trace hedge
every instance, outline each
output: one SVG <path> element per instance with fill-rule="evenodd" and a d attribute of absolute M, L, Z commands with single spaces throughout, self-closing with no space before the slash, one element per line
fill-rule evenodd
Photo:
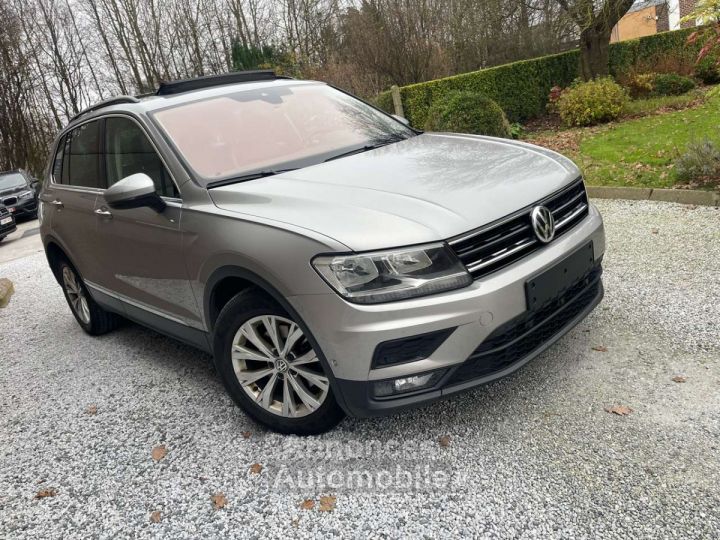
<path fill-rule="evenodd" d="M 413 126 L 424 126 L 432 100 L 443 99 L 450 91 L 470 91 L 482 93 L 494 100 L 502 107 L 510 121 L 524 121 L 544 114 L 549 92 L 554 85 L 567 86 L 578 76 L 579 64 L 579 50 L 566 52 L 503 65 L 407 86 L 400 89 L 404 113 Z M 632 66 L 638 63 L 650 62 L 659 55 L 674 53 L 686 54 L 689 49 L 687 38 L 694 29 L 684 29 L 617 43 L 610 45 L 610 70 L 612 75 L 616 76 L 625 72 Z M 375 101 L 378 106 L 389 112 L 394 112 L 391 94 L 388 90 L 378 95 Z"/>

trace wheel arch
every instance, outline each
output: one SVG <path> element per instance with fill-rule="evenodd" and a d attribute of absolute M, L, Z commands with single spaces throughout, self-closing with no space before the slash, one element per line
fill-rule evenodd
<path fill-rule="evenodd" d="M 203 299 L 203 312 L 207 328 L 212 332 L 222 307 L 234 296 L 244 290 L 252 288 L 269 297 L 277 303 L 290 314 L 299 319 L 298 315 L 282 293 L 268 281 L 255 272 L 243 267 L 235 265 L 225 265 L 215 270 L 205 283 Z"/>
<path fill-rule="evenodd" d="M 298 324 L 317 353 L 330 380 L 336 400 L 346 413 L 350 414 L 335 378 L 333 370 L 324 353 L 322 348 L 303 319 L 282 294 L 270 283 L 254 272 L 238 266 L 228 265 L 215 270 L 205 284 L 204 304 L 203 308 L 208 330 L 210 335 L 214 335 L 214 327 L 223 304 L 218 304 L 218 292 L 228 297 L 219 297 L 227 302 L 235 295 L 249 288 L 253 288 L 269 297 L 284 309 L 294 321 Z M 229 287 L 223 291 L 222 286 Z M 233 290 L 233 286 L 240 287 Z"/>
<path fill-rule="evenodd" d="M 44 247 L 47 260 L 51 270 L 56 280 L 60 285 L 61 281 L 61 277 L 59 271 L 59 262 L 63 259 L 68 261 L 73 268 L 77 268 L 72 259 L 67 252 L 57 240 L 53 237 L 49 237 L 45 242 L 45 246 Z"/>

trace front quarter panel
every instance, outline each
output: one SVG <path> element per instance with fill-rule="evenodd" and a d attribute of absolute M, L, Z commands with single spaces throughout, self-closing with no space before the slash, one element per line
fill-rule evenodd
<path fill-rule="evenodd" d="M 322 294 L 330 292 L 330 288 L 319 276 L 309 263 L 315 255 L 323 252 L 347 250 L 347 248 L 329 239 L 325 241 L 266 223 L 239 218 L 237 214 L 227 213 L 210 204 L 187 209 L 183 215 L 183 239 L 188 274 L 208 330 L 211 326 L 206 308 L 209 284 L 213 284 L 214 274 L 220 269 L 237 268 L 241 272 L 257 276 L 283 297 L 312 294 Z"/>

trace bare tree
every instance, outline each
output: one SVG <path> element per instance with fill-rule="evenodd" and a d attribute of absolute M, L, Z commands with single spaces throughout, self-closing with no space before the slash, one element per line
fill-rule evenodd
<path fill-rule="evenodd" d="M 277 51 L 269 58 L 287 73 L 330 81 L 369 98 L 392 84 L 407 84 L 560 50 L 571 34 L 568 17 L 553 0 L 6 0 L 0 3 L 0 142 L 0 167 L 25 166 L 38 173 L 44 164 L 46 149 L 54 134 L 68 119 L 95 101 L 112 95 L 150 92 L 162 81 L 225 72 L 233 68 L 233 49 Z"/>

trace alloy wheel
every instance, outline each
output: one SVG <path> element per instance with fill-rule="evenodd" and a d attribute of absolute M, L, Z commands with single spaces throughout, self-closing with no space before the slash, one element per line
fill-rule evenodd
<path fill-rule="evenodd" d="M 317 410 L 327 398 L 330 385 L 317 354 L 298 325 L 290 319 L 274 315 L 264 315 L 251 318 L 240 327 L 233 338 L 231 356 L 234 372 L 242 388 L 253 401 L 264 409 L 279 416 L 295 418 L 305 416 Z"/>
<path fill-rule="evenodd" d="M 88 302 L 83 289 L 75 273 L 68 266 L 64 266 L 62 273 L 65 290 L 72 309 L 81 321 L 86 324 L 90 324 L 90 312 Z"/>

